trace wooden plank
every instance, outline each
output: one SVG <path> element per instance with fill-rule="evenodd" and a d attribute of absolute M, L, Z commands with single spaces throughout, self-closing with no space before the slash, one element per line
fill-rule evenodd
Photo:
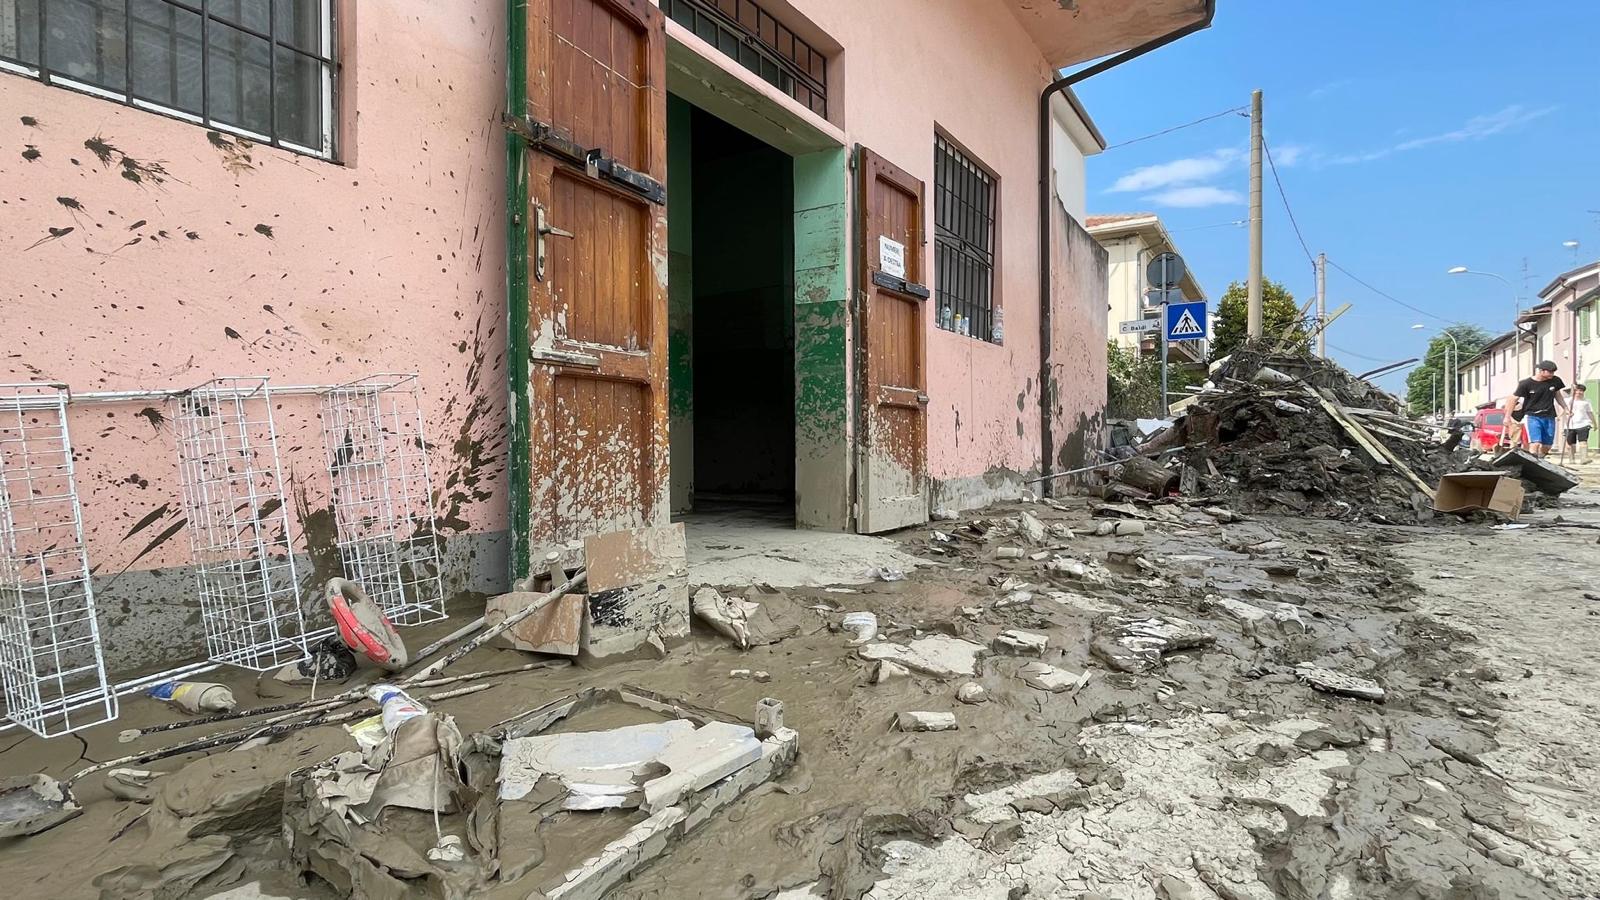
<path fill-rule="evenodd" d="M 1324 409 L 1368 455 L 1373 462 L 1382 465 L 1390 465 L 1384 451 L 1378 449 L 1376 441 L 1368 434 L 1351 420 L 1340 412 L 1336 404 L 1331 401 L 1315 388 L 1307 385 L 1305 389 L 1306 394 L 1317 401 Z"/>
<path fill-rule="evenodd" d="M 1383 461 L 1395 468 L 1425 495 L 1431 500 L 1435 495 L 1434 489 L 1421 480 L 1409 466 L 1372 435 L 1359 423 L 1344 414 L 1338 405 L 1320 391 L 1313 390 L 1314 394 L 1324 407 L 1364 449 L 1373 448 Z"/>

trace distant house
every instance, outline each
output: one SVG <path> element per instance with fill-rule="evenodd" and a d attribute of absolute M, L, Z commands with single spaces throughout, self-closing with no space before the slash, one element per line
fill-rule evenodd
<path fill-rule="evenodd" d="M 1086 218 L 1086 229 L 1108 253 L 1108 338 L 1125 347 L 1138 347 L 1141 354 L 1156 354 L 1160 336 L 1154 331 L 1122 334 L 1118 325 L 1125 321 L 1158 318 L 1159 309 L 1144 307 L 1144 296 L 1149 288 L 1146 271 L 1150 260 L 1164 252 L 1179 252 L 1157 214 L 1148 212 L 1120 214 L 1091 215 Z M 1169 347 L 1169 362 L 1201 362 L 1208 356 L 1208 341 L 1176 342 Z M 1179 289 L 1185 301 L 1205 301 L 1206 295 L 1190 269 L 1182 279 Z"/>
<path fill-rule="evenodd" d="M 1591 262 L 1555 277 L 1540 293 L 1540 298 L 1551 306 L 1551 356 L 1562 368 L 1560 374 L 1568 384 L 1585 383 L 1592 398 L 1600 394 L 1600 322 L 1597 318 L 1597 306 L 1600 302 L 1600 262 Z M 1591 446 L 1600 446 L 1600 431 L 1591 432 Z"/>

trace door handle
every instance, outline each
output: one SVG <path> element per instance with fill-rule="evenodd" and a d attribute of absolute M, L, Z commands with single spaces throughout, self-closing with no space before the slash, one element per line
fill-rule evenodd
<path fill-rule="evenodd" d="M 575 233 L 550 225 L 547 220 L 546 209 L 542 204 L 535 203 L 535 280 L 544 281 L 546 262 L 546 253 L 545 240 L 547 236 L 552 236 L 568 238 L 575 238 Z"/>

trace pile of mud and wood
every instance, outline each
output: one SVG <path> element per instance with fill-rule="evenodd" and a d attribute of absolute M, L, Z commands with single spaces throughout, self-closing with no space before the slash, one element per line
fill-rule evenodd
<path fill-rule="evenodd" d="M 1399 400 L 1328 360 L 1304 355 L 1265 352 L 1259 345 L 1248 345 L 1213 367 L 1210 379 L 1197 395 L 1174 404 L 1175 419 L 1139 445 L 1120 466 L 1105 492 L 1134 497 L 1163 496 L 1175 492 L 1183 497 L 1225 503 L 1243 511 L 1278 511 L 1327 518 L 1366 518 L 1411 524 L 1433 517 L 1435 490 L 1444 475 L 1477 469 L 1511 468 L 1511 477 L 1523 476 L 1520 457 L 1494 463 L 1479 460 L 1463 448 L 1460 431 L 1447 432 L 1406 416 Z M 1554 493 L 1547 483 L 1528 483 L 1529 492 Z"/>

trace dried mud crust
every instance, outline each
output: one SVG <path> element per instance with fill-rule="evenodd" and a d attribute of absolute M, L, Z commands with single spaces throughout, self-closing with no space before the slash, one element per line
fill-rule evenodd
<path fill-rule="evenodd" d="M 1419 591 L 1396 549 L 1420 542 L 1460 548 L 1487 531 L 1391 528 L 1292 518 L 1267 518 L 1226 524 L 1152 521 L 1143 537 L 1094 537 L 1084 500 L 1069 500 L 1059 509 L 1028 503 L 904 533 L 906 550 L 944 563 L 903 581 L 827 598 L 876 611 L 889 640 L 932 629 L 985 644 L 1003 628 L 1022 628 L 1050 635 L 1049 664 L 1094 675 L 1077 693 L 1050 694 L 1026 687 L 1016 675 L 1027 659 L 987 656 L 976 680 L 992 699 L 975 707 L 954 701 L 958 683 L 919 678 L 872 686 L 858 666 L 837 677 L 838 705 L 820 710 L 801 705 L 802 766 L 786 783 L 695 835 L 617 894 L 626 897 L 712 896 L 859 897 L 1173 896 L 1179 881 L 1197 897 L 1570 897 L 1593 889 L 1583 864 L 1532 834 L 1527 801 L 1483 760 L 1496 749 L 1502 673 L 1479 658 L 1476 635 L 1422 612 Z M 1114 613 L 1177 615 L 1215 635 L 1215 647 L 1171 653 L 1152 676 L 1108 673 L 1088 653 L 1098 624 Z M 1305 661 L 1380 681 L 1388 693 L 1383 705 L 1318 693 L 1295 678 L 1294 666 Z M 889 729 L 894 710 L 954 711 L 962 728 L 953 733 L 902 735 Z M 1023 510 L 1075 533 L 1030 544 L 1016 518 Z M 1087 578 L 1047 570 L 1055 555 L 1083 561 Z M 1266 618 L 1249 622 L 1226 610 L 1223 599 L 1256 606 Z M 1019 588 L 1003 579 L 1026 581 L 1027 602 L 1003 604 Z M 1022 559 L 996 559 L 998 547 L 1024 547 Z M 1300 614 L 1275 620 L 1281 603 Z"/>
<path fill-rule="evenodd" d="M 1594 866 L 1545 827 L 1547 792 L 1569 790 L 1593 800 L 1592 769 L 1549 785 L 1532 771 L 1562 755 L 1554 743 L 1524 757 L 1504 744 L 1518 696 L 1507 685 L 1521 675 L 1493 650 L 1516 640 L 1436 612 L 1438 579 L 1416 551 L 1454 560 L 1505 546 L 1488 530 L 1399 529 L 1288 517 L 1236 521 L 1137 507 L 1144 535 L 1096 537 L 1088 501 L 1003 507 L 899 535 L 907 552 L 937 562 L 899 581 L 740 594 L 814 619 L 793 638 L 744 652 L 701 627 L 664 659 L 526 675 L 445 706 L 467 732 L 585 686 L 632 684 L 747 717 L 762 696 L 781 699 L 802 751 L 789 774 L 739 800 L 612 894 L 624 898 L 819 896 L 842 897 L 1175 896 L 1181 882 L 1196 897 L 1574 897 L 1595 891 Z M 82 792 L 86 815 L 46 834 L 0 846 L 0 871 L 21 895 L 96 897 L 112 885 L 171 886 L 168 896 L 203 896 L 253 878 L 291 885 L 266 811 L 237 789 L 243 815 L 214 813 L 193 802 L 211 762 L 182 778 L 183 796 L 158 808 L 109 801 L 93 779 Z M 876 612 L 882 640 L 903 642 L 934 632 L 988 646 L 1006 628 L 1048 635 L 1044 664 L 1092 676 L 1083 687 L 1054 694 L 1027 686 L 1019 674 L 1039 657 L 987 654 L 972 678 L 903 677 L 879 684 L 837 623 L 845 611 Z M 1166 653 L 1151 675 L 1112 672 L 1090 654 L 1096 635 L 1111 616 L 1181 617 L 1214 637 L 1212 645 Z M 349 746 L 340 729 L 315 729 L 251 754 L 248 781 L 269 790 L 287 772 Z M 1387 694 L 1382 705 L 1317 692 L 1294 675 L 1302 661 L 1380 682 Z M 77 741 L 29 742 L 0 755 L 5 772 L 76 769 Z M 892 724 L 900 711 L 954 712 L 956 732 L 901 733 Z M 475 653 L 462 671 L 513 666 L 527 657 L 508 650 Z M 88 759 L 111 756 L 123 723 L 84 738 Z M 970 706 L 955 697 L 967 681 L 983 686 L 988 701 Z M 1583 736 L 1579 700 L 1561 726 Z M 996 558 L 998 547 L 1022 548 L 1021 558 Z M 1530 772 L 1522 780 L 1501 770 L 1514 762 Z M 763 683 L 734 670 L 768 673 Z"/>

